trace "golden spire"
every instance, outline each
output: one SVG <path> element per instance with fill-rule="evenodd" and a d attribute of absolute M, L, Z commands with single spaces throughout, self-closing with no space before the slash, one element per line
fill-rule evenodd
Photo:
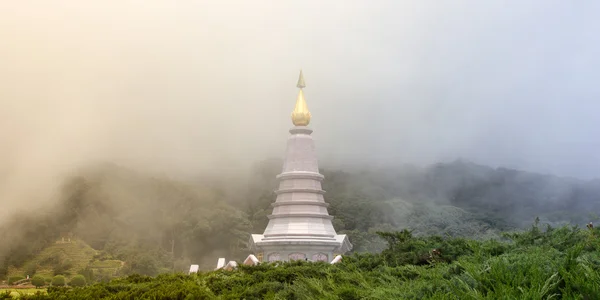
<path fill-rule="evenodd" d="M 300 89 L 299 92 L 294 110 L 291 115 L 292 121 L 295 126 L 307 126 L 310 121 L 311 115 L 308 109 L 307 104 L 305 100 L 302 88 L 306 87 L 302 71 L 301 69 L 298 81 L 297 86 Z"/>
<path fill-rule="evenodd" d="M 298 80 L 297 87 L 301 89 L 305 87 L 306 86 L 305 83 L 302 70 L 300 70 L 299 78 Z"/>

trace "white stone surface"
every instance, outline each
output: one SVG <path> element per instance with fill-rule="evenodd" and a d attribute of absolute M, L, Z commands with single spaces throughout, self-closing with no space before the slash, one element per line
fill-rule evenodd
<path fill-rule="evenodd" d="M 191 265 L 189 271 L 189 273 L 187 274 L 197 273 L 199 269 L 199 265 Z"/>
<path fill-rule="evenodd" d="M 219 258 L 218 261 L 216 269 L 219 269 L 224 267 L 225 265 L 225 258 Z"/>
<path fill-rule="evenodd" d="M 331 262 L 331 264 L 335 264 L 341 261 L 342 260 L 342 256 L 341 255 L 337 255 Z"/>
<path fill-rule="evenodd" d="M 336 254 L 343 254 L 353 248 L 346 235 L 338 235 L 333 227 L 332 222 L 333 217 L 329 215 L 321 183 L 324 177 L 319 171 L 314 141 L 311 135 L 312 131 L 309 127 L 298 126 L 290 129 L 291 136 L 288 138 L 285 158 L 281 174 L 277 176 L 279 187 L 277 191 L 272 213 L 269 217 L 269 222 L 263 234 L 253 234 L 250 239 L 250 247 L 254 253 L 263 253 L 263 261 L 283 261 L 297 259 L 328 261 Z"/>
<path fill-rule="evenodd" d="M 260 263 L 260 262 L 256 256 L 252 254 L 250 254 L 244 261 L 243 265 L 256 265 Z"/>
<path fill-rule="evenodd" d="M 237 268 L 237 262 L 233 261 L 229 261 L 223 268 L 225 270 L 229 271 L 233 270 Z"/>

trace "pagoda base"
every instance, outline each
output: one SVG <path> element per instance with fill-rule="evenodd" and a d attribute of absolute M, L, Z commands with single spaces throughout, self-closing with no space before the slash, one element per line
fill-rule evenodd
<path fill-rule="evenodd" d="M 255 254 L 258 260 L 266 262 L 300 260 L 329 262 L 336 256 L 350 251 L 352 247 L 346 235 L 336 235 L 330 238 L 303 236 L 266 237 L 259 234 L 252 234 L 249 242 L 251 251 Z"/>

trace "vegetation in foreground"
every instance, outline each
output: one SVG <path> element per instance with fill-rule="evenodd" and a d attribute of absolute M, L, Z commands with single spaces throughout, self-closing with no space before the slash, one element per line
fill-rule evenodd
<path fill-rule="evenodd" d="M 44 289 L 30 288 L 22 289 L 24 288 L 4 289 L 0 288 L 0 299 L 3 299 L 3 297 L 6 297 L 6 294 L 10 294 L 13 298 L 18 298 L 22 296 L 23 295 L 32 295 L 38 293 L 44 294 L 47 291 Z"/>
<path fill-rule="evenodd" d="M 293 262 L 278 265 L 266 264 L 251 267 L 243 266 L 233 271 L 214 271 L 192 275 L 176 274 L 163 274 L 156 277 L 134 275 L 81 288 L 50 287 L 47 294 L 25 295 L 20 299 L 600 299 L 600 230 L 567 226 L 556 228 L 549 226 L 543 228 L 536 222 L 529 231 L 503 234 L 507 241 L 488 240 L 483 241 L 460 238 L 444 238 L 437 236 L 419 237 L 406 230 L 390 233 L 378 233 L 388 244 L 388 248 L 378 254 L 355 254 L 345 257 L 342 263 L 331 265 L 325 263 Z M 11 295 L 5 294 L 1 298 L 9 299 Z"/>

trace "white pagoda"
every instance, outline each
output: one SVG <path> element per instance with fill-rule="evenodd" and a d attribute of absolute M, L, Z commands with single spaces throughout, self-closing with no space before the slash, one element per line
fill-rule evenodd
<path fill-rule="evenodd" d="M 251 250 L 259 261 L 277 261 L 300 260 L 331 262 L 337 256 L 351 250 L 352 246 L 346 235 L 338 235 L 332 225 L 333 216 L 329 215 L 321 183 L 324 177 L 319 171 L 314 141 L 311 136 L 312 130 L 308 126 L 311 116 L 306 103 L 303 91 L 305 83 L 301 70 L 297 85 L 299 92 L 294 110 L 291 116 L 294 127 L 289 130 L 290 134 L 287 143 L 287 148 L 282 173 L 277 176 L 279 187 L 275 192 L 277 196 L 273 205 L 273 211 L 269 218 L 269 222 L 263 234 L 252 234 L 249 242 Z"/>

